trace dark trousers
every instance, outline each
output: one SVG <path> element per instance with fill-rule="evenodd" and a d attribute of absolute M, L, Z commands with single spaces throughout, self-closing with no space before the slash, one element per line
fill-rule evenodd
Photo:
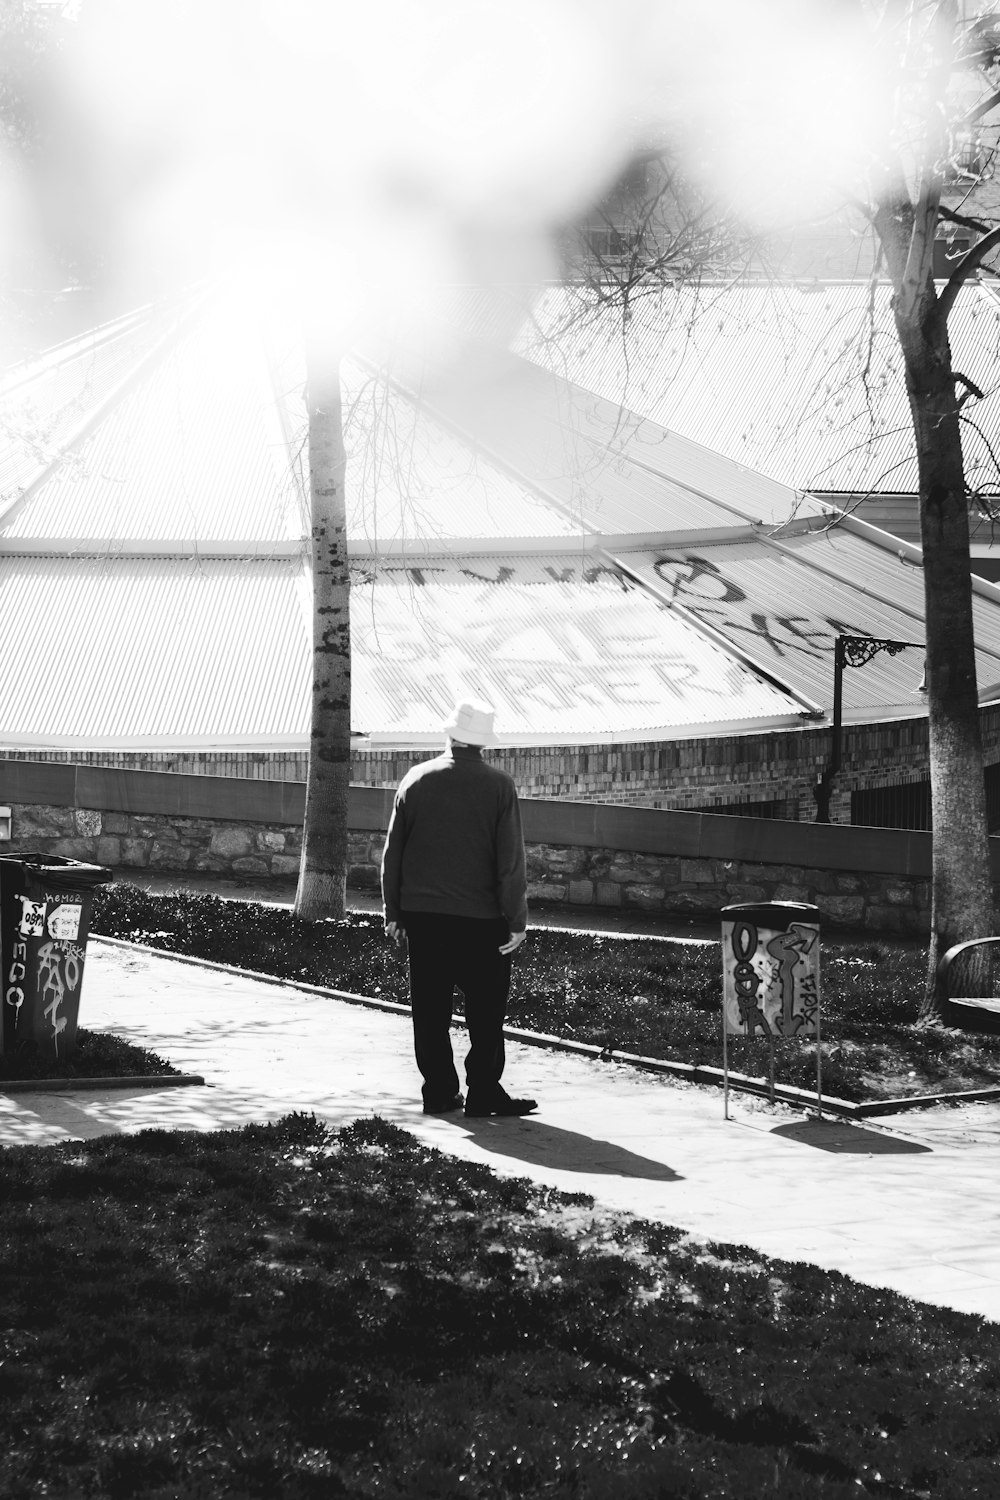
<path fill-rule="evenodd" d="M 503 1027 L 511 979 L 512 957 L 498 952 L 510 935 L 506 921 L 403 911 L 401 919 L 408 941 L 410 992 L 416 1061 L 423 1078 L 423 1100 L 433 1106 L 450 1100 L 460 1089 L 453 1056 L 450 1031 L 455 987 L 463 992 L 470 1047 L 465 1060 L 467 1095 L 489 1100 L 496 1096 L 505 1061 Z"/>

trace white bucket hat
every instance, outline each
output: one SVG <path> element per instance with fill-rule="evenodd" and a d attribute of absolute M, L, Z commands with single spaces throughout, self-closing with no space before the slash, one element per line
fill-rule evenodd
<path fill-rule="evenodd" d="M 456 705 L 451 716 L 442 726 L 443 731 L 450 737 L 463 743 L 479 746 L 495 746 L 497 742 L 493 729 L 495 712 L 488 704 L 467 700 L 460 700 Z"/>

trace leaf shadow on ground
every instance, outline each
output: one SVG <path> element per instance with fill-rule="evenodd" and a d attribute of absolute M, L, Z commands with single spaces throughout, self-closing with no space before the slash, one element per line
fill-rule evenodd
<path fill-rule="evenodd" d="M 512 1120 L 489 1117 L 478 1119 L 463 1117 L 460 1124 L 479 1147 L 486 1151 L 542 1167 L 565 1171 L 626 1177 L 665 1182 L 683 1180 L 682 1175 L 665 1163 L 639 1155 L 610 1142 L 527 1118 Z"/>

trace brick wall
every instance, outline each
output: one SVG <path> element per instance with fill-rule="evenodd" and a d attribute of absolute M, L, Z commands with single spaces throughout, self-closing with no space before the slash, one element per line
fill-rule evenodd
<path fill-rule="evenodd" d="M 309 754 L 305 751 L 250 752 L 246 751 L 220 752 L 132 752 L 105 750 L 99 751 L 26 751 L 0 750 L 0 759 L 22 762 L 91 766 L 118 769 L 271 781 L 306 781 Z"/>
<path fill-rule="evenodd" d="M 812 789 L 831 758 L 831 728 L 811 727 L 788 731 L 635 744 L 513 748 L 487 752 L 488 757 L 511 773 L 523 797 L 583 800 L 614 804 L 695 810 L 728 809 L 745 804 L 779 804 L 779 816 L 810 823 L 816 815 Z M 928 773 L 927 718 L 915 719 L 844 727 L 842 746 L 843 767 L 831 803 L 831 818 L 837 823 L 849 823 L 851 791 L 925 780 Z M 305 782 L 308 756 L 295 752 L 175 755 L 57 752 L 3 752 L 1 758 L 281 782 Z M 352 760 L 352 781 L 359 786 L 393 788 L 410 767 L 437 752 L 430 748 L 418 750 L 356 750 Z M 986 763 L 1000 761 L 1000 707 L 984 708 L 981 717 Z"/>
<path fill-rule="evenodd" d="M 701 809 L 745 803 L 781 802 L 797 818 L 808 822 L 816 815 L 812 789 L 830 758 L 830 730 L 804 730 L 769 734 L 602 746 L 518 748 L 491 752 L 489 757 L 509 771 L 523 796 L 550 799 L 568 798 L 656 808 Z M 410 753 L 369 751 L 355 754 L 352 773 L 355 782 L 375 786 L 393 786 L 410 766 L 427 757 L 425 752 Z M 850 788 L 843 777 L 841 819 L 849 820 Z"/>
<path fill-rule="evenodd" d="M 777 816 L 812 823 L 817 809 L 812 790 L 831 759 L 832 733 L 828 727 L 761 734 L 609 746 L 514 748 L 486 753 L 511 773 L 523 797 L 590 800 L 613 804 L 690 810 L 735 809 L 742 804 L 778 804 Z M 836 782 L 830 813 L 833 822 L 850 823 L 852 791 L 925 780 L 928 774 L 928 734 L 926 718 L 846 727 L 842 735 L 842 771 Z M 371 751 L 354 753 L 351 778 L 359 785 L 393 787 L 411 766 L 428 757 L 429 751 Z M 988 763 L 1000 758 L 1000 708 L 982 711 L 985 757 Z"/>

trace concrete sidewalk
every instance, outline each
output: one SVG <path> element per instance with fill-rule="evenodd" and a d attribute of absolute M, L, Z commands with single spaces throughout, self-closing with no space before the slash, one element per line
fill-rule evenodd
<path fill-rule="evenodd" d="M 808 1261 L 917 1298 L 1000 1320 L 1000 1106 L 984 1103 L 922 1111 L 863 1126 L 810 1118 L 791 1109 L 733 1095 L 727 1123 L 720 1091 L 533 1046 L 509 1043 L 506 1082 L 511 1091 L 540 1099 L 537 1115 L 515 1120 L 423 1116 L 407 1017 L 91 938 L 83 994 L 82 1023 L 148 1047 L 182 1070 L 203 1075 L 207 1086 L 0 1094 L 0 1144 L 39 1144 L 153 1127 L 209 1130 L 280 1117 L 292 1110 L 314 1112 L 336 1125 L 376 1112 L 443 1150 L 562 1189 L 590 1193 L 600 1205 L 681 1226 L 696 1238 L 747 1245 L 774 1257 Z M 456 1028 L 456 1051 L 460 1061 L 465 1036 Z"/>

